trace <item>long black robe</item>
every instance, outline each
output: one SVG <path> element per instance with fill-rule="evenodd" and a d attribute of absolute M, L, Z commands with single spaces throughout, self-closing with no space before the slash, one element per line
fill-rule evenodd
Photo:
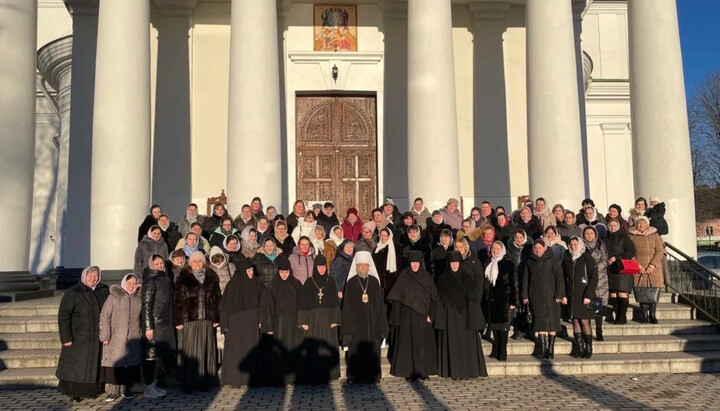
<path fill-rule="evenodd" d="M 485 327 L 485 321 L 481 314 L 480 303 L 484 285 L 484 278 L 480 278 L 477 284 L 472 271 L 463 266 L 455 273 L 448 267 L 438 279 L 438 293 L 442 302 L 436 322 L 437 334 L 437 348 L 438 376 L 464 379 L 469 378 L 486 377 L 487 373 L 481 341 L 480 333 Z M 472 316 L 472 311 L 479 314 Z"/>
<path fill-rule="evenodd" d="M 435 337 L 433 324 L 426 321 L 429 316 L 432 322 L 437 318 L 440 300 L 433 279 L 427 271 L 421 268 L 415 273 L 408 267 L 402 271 L 388 296 L 388 300 L 392 303 L 389 325 L 391 326 L 391 348 L 388 356 L 391 364 L 390 373 L 395 376 L 410 378 L 423 378 L 437 373 L 437 358 Z"/>
<path fill-rule="evenodd" d="M 245 260 L 237 272 L 228 283 L 220 302 L 220 325 L 225 337 L 225 342 L 223 354 L 222 384 L 236 386 L 247 385 L 258 376 L 261 364 L 257 349 L 260 341 L 259 326 L 260 322 L 259 309 L 263 287 L 257 276 L 248 277 L 246 270 L 252 266 L 249 260 Z"/>
<path fill-rule="evenodd" d="M 331 324 L 341 324 L 340 304 L 337 294 L 337 289 L 333 280 L 327 273 L 321 276 L 315 266 L 313 276 L 300 287 L 298 295 L 298 316 L 297 325 L 300 326 L 304 324 L 310 326 L 307 331 L 301 330 L 302 342 L 294 353 L 301 365 L 296 377 L 297 383 L 321 384 L 340 377 L 338 332 L 337 327 L 331 328 Z M 321 288 L 323 295 L 322 300 L 317 296 Z"/>
<path fill-rule="evenodd" d="M 533 314 L 533 331 L 560 331 L 561 310 L 560 304 L 556 303 L 555 299 L 562 299 L 565 295 L 565 291 L 563 273 L 550 248 L 547 248 L 543 256 L 539 258 L 534 254 L 528 259 L 522 279 L 522 299 L 529 299 L 530 308 Z"/>
<path fill-rule="evenodd" d="M 273 280 L 269 283 L 262 296 L 260 309 L 261 321 L 261 332 L 265 334 L 261 336 L 262 383 L 273 385 L 289 384 L 294 383 L 298 365 L 296 360 L 289 355 L 299 346 L 301 339 L 301 333 L 297 323 L 297 298 L 301 283 L 290 274 L 287 280 L 283 280 L 277 272 Z"/>
<path fill-rule="evenodd" d="M 355 382 L 366 383 L 375 383 L 381 378 L 380 353 L 380 348 L 383 337 L 388 334 L 388 328 L 383 290 L 377 278 L 369 276 L 364 279 L 356 275 L 347 281 L 342 305 L 342 326 L 340 332 L 343 345 L 348 347 L 347 358 L 348 369 L 347 374 L 348 378 Z M 363 290 L 365 288 L 368 298 L 368 303 L 362 302 Z"/>
<path fill-rule="evenodd" d="M 372 252 L 372 257 L 378 273 L 383 291 L 383 295 L 386 297 L 394 284 L 399 274 L 400 268 L 399 253 L 395 241 L 391 241 L 388 245 L 381 250 Z M 394 248 L 396 259 L 396 270 L 392 273 L 387 270 L 387 261 L 390 247 Z"/>

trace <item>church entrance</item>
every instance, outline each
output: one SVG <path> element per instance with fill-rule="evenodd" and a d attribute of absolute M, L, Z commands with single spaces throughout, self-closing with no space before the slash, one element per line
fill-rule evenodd
<path fill-rule="evenodd" d="M 331 96 L 301 95 L 296 97 L 296 132 L 297 190 L 298 198 L 310 203 L 332 201 L 341 222 L 348 208 L 353 207 L 357 208 L 363 221 L 369 220 L 371 210 L 377 206 L 377 171 L 376 96 Z"/>

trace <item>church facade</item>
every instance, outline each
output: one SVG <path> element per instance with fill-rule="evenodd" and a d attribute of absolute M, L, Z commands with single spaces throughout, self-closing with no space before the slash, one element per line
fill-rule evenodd
<path fill-rule="evenodd" d="M 304 0 L 10 0 L 17 8 L 0 11 L 0 22 L 12 28 L 1 49 L 13 48 L 17 61 L 36 66 L 31 79 L 26 70 L 12 69 L 1 80 L 12 94 L 0 123 L 14 125 L 3 132 L 2 166 L 14 171 L 1 174 L 0 204 L 13 215 L 12 246 L 4 248 L 0 271 L 29 271 L 36 275 L 54 266 L 81 267 L 91 263 L 112 271 L 131 267 L 138 225 L 155 202 L 174 220 L 181 218 L 189 201 L 196 202 L 203 213 L 208 199 L 225 190 L 232 215 L 256 195 L 285 214 L 296 198 L 312 203 L 333 200 L 340 218 L 348 207 L 357 206 L 363 218 L 388 195 L 402 210 L 409 209 L 414 197 L 422 197 L 429 209 L 439 208 L 451 197 L 460 199 L 464 214 L 484 200 L 515 210 L 519 196 L 543 197 L 577 211 L 583 198 L 591 197 L 603 214 L 613 202 L 630 211 L 637 196 L 658 195 L 668 205 L 669 239 L 694 256 L 694 206 L 686 108 L 675 0 L 364 0 L 317 3 Z"/>

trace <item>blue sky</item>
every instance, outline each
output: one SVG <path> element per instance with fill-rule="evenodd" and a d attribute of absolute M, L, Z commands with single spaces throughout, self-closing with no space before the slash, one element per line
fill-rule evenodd
<path fill-rule="evenodd" d="M 684 68 L 686 91 L 689 97 L 699 81 L 709 72 L 720 70 L 720 0 L 677 0 L 678 13 Z"/>

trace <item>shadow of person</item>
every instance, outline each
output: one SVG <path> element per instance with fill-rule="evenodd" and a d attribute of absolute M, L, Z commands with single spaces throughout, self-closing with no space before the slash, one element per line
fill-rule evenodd
<path fill-rule="evenodd" d="M 296 384 L 328 384 L 331 380 L 339 378 L 339 354 L 338 347 L 334 347 L 322 340 L 313 338 L 306 338 L 297 348 L 290 353 L 290 358 L 292 362 L 298 365 L 298 370 L 296 378 Z"/>
<path fill-rule="evenodd" d="M 244 373 L 248 373 L 248 386 L 253 387 L 257 387 L 266 385 L 275 386 L 281 386 L 287 384 L 291 384 L 294 380 L 296 369 L 295 361 L 281 342 L 272 335 L 262 334 L 258 343 L 239 364 L 239 370 Z"/>
<path fill-rule="evenodd" d="M 350 347 L 348 354 L 347 373 L 348 383 L 373 384 L 378 382 L 381 376 L 381 372 L 379 346 L 369 341 L 360 341 L 356 347 Z"/>

